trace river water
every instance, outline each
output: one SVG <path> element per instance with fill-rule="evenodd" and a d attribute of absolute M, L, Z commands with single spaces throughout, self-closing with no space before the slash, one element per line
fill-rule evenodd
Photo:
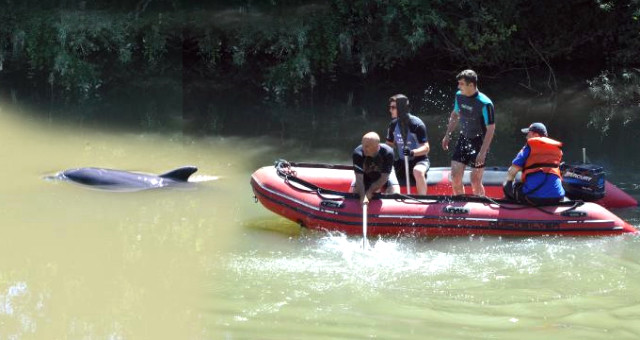
<path fill-rule="evenodd" d="M 371 240 L 372 250 L 362 251 L 360 238 L 305 230 L 273 214 L 254 202 L 249 184 L 252 171 L 281 157 L 291 160 L 348 163 L 351 150 L 368 129 L 383 132 L 389 117 L 363 112 L 361 116 L 330 115 L 317 121 L 295 121 L 293 126 L 303 127 L 304 140 L 285 130 L 266 131 L 263 137 L 191 137 L 176 133 L 127 132 L 47 120 L 18 109 L 0 106 L 0 124 L 3 190 L 0 199 L 0 339 L 251 339 L 374 338 L 391 339 L 470 338 L 637 339 L 640 335 L 640 237 L 636 235 L 596 238 L 543 237 L 523 238 L 468 237 L 427 239 L 396 237 Z M 633 138 L 638 123 L 612 120 L 607 134 L 584 113 L 584 118 L 541 116 L 529 102 L 504 98 L 497 116 L 501 126 L 490 165 L 506 165 L 524 141 L 515 131 L 532 120 L 554 121 L 555 132 L 568 142 L 567 156 L 579 160 L 581 147 L 587 147 L 590 159 L 607 165 L 608 179 L 640 199 L 639 156 L 632 154 L 639 144 Z M 199 166 L 193 187 L 124 193 L 99 191 L 43 178 L 66 168 L 91 166 L 159 173 L 187 164 Z M 448 158 L 437 145 L 449 110 L 443 109 L 439 114 L 423 114 L 432 136 L 433 166 L 445 166 Z M 639 228 L 640 212 L 634 207 L 617 213 Z M 555 112 L 565 112 L 561 103 Z"/>

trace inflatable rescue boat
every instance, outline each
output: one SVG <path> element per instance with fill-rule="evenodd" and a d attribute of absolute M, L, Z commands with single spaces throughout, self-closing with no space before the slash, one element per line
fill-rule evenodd
<path fill-rule="evenodd" d="M 501 235 L 508 236 L 559 235 L 585 236 L 590 235 L 613 235 L 634 232 L 637 230 L 598 203 L 575 200 L 548 206 L 532 206 L 516 204 L 502 199 L 501 182 L 495 185 L 490 182 L 506 171 L 500 168 L 488 169 L 485 173 L 485 186 L 488 197 L 464 196 L 450 196 L 451 190 L 447 168 L 435 168 L 428 171 L 428 196 L 400 194 L 392 195 L 378 195 L 367 205 L 368 235 L 387 235 L 410 234 L 424 236 Z M 294 163 L 279 161 L 273 166 L 262 167 L 252 174 L 251 183 L 256 200 L 273 212 L 309 228 L 343 232 L 349 234 L 362 234 L 363 210 L 357 195 L 348 192 L 354 177 L 352 166 L 324 164 Z"/>

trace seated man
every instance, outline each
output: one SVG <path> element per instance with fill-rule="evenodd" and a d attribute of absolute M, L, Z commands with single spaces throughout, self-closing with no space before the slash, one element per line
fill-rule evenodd
<path fill-rule="evenodd" d="M 397 147 L 399 158 L 394 162 L 395 171 L 401 176 L 406 177 L 406 171 L 403 156 L 407 158 L 408 162 L 409 173 L 413 174 L 415 181 L 418 195 L 426 195 L 427 191 L 426 174 L 430 167 L 430 162 L 428 156 L 430 149 L 427 134 L 427 130 L 423 121 L 409 112 L 410 108 L 410 104 L 408 98 L 401 94 L 392 96 L 389 100 L 389 109 L 392 120 L 388 127 L 386 139 L 387 145 Z M 411 180 L 405 178 L 405 181 Z"/>
<path fill-rule="evenodd" d="M 387 193 L 400 193 L 400 188 L 397 179 L 393 170 L 393 164 L 394 154 L 393 149 L 389 146 L 384 144 L 380 144 L 380 138 L 378 134 L 374 132 L 369 132 L 363 136 L 361 145 L 354 150 L 352 156 L 355 175 L 355 180 L 352 186 L 352 192 L 359 194 L 361 203 L 368 202 L 372 197 L 374 193 L 382 189 Z"/>
<path fill-rule="evenodd" d="M 522 129 L 522 133 L 526 133 L 527 142 L 514 159 L 507 173 L 506 180 L 503 186 L 505 197 L 517 202 L 537 205 L 558 203 L 564 199 L 565 192 L 562 185 L 559 166 L 562 159 L 561 142 L 548 138 L 547 129 L 542 123 L 533 123 L 527 128 Z M 522 170 L 522 183 L 513 184 L 516 174 Z"/>

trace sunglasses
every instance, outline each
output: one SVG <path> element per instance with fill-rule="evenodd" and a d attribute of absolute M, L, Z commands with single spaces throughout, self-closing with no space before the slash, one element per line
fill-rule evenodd
<path fill-rule="evenodd" d="M 398 107 L 395 105 L 389 105 L 390 110 L 391 109 L 394 109 Z"/>

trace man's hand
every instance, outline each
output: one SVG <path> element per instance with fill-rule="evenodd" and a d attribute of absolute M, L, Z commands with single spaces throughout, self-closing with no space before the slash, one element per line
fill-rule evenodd
<path fill-rule="evenodd" d="M 363 204 L 367 204 L 372 200 L 374 193 L 369 190 L 367 190 L 364 195 L 361 195 L 360 197 L 360 201 L 361 205 Z"/>
<path fill-rule="evenodd" d="M 414 151 L 409 149 L 410 148 L 404 148 L 403 151 L 403 155 L 409 157 L 413 157 L 414 155 Z"/>
<path fill-rule="evenodd" d="M 481 167 L 485 166 L 486 154 L 486 152 L 479 152 L 476 158 L 476 162 L 475 163 L 476 167 Z"/>
<path fill-rule="evenodd" d="M 446 152 L 449 148 L 449 143 L 450 139 L 449 134 L 445 134 L 445 135 L 442 141 L 442 147 Z"/>
<path fill-rule="evenodd" d="M 371 201 L 373 198 L 375 192 L 369 190 L 368 192 L 367 190 L 366 196 L 367 202 Z"/>

